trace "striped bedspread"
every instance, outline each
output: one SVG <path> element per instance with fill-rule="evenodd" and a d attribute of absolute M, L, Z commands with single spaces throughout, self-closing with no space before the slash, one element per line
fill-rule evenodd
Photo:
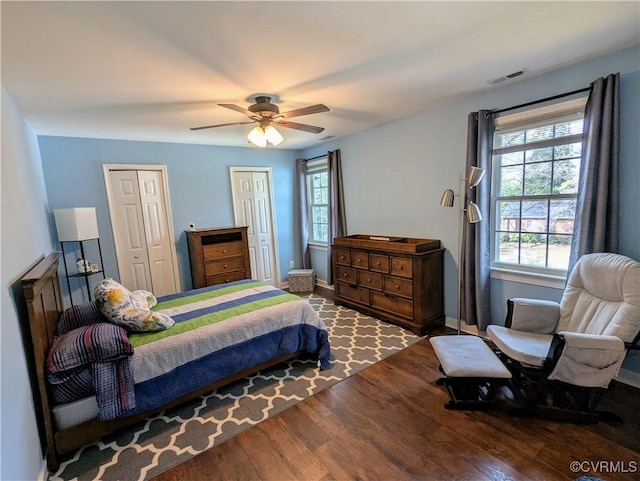
<path fill-rule="evenodd" d="M 330 351 L 326 326 L 306 300 L 259 281 L 247 280 L 199 289 L 159 298 L 153 310 L 162 312 L 172 317 L 177 323 L 166 331 L 130 334 L 130 341 L 135 350 L 131 360 L 131 369 L 134 377 L 137 409 L 127 414 L 140 412 L 163 405 L 175 398 L 242 370 L 283 355 L 303 351 L 318 359 L 321 369 L 328 368 Z"/>

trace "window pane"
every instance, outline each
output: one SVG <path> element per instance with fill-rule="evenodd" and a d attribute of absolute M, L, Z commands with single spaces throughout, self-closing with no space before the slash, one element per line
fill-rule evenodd
<path fill-rule="evenodd" d="M 557 200 L 551 200 L 550 205 L 551 219 L 548 232 L 553 233 L 572 234 L 573 233 L 576 203 L 576 199 L 559 199 Z"/>
<path fill-rule="evenodd" d="M 553 194 L 577 194 L 580 165 L 580 159 L 574 159 L 572 160 L 564 160 L 555 162 L 553 168 Z"/>
<path fill-rule="evenodd" d="M 327 190 L 329 190 L 325 187 L 321 187 L 323 188 L 314 188 L 313 191 L 313 196 L 312 203 L 315 204 L 327 204 Z"/>
<path fill-rule="evenodd" d="M 312 236 L 313 240 L 327 242 L 327 225 L 325 224 L 313 224 L 313 234 Z"/>
<path fill-rule="evenodd" d="M 581 155 L 582 146 L 581 143 L 573 143 L 571 144 L 567 144 L 556 146 L 554 148 L 554 157 L 556 160 L 574 158 L 579 158 Z"/>
<path fill-rule="evenodd" d="M 523 163 L 523 152 L 519 151 L 520 152 L 515 152 L 503 154 L 499 156 L 501 165 L 506 166 L 508 165 L 521 164 Z"/>
<path fill-rule="evenodd" d="M 541 267 L 546 267 L 547 247 L 546 243 L 547 241 L 547 235 L 541 234 L 522 234 L 521 239 L 521 254 L 520 263 L 527 265 Z"/>
<path fill-rule="evenodd" d="M 525 139 L 523 131 L 516 131 L 518 132 L 507 133 L 503 133 L 496 135 L 496 139 L 494 141 L 494 148 L 498 148 L 510 146 L 523 144 Z"/>
<path fill-rule="evenodd" d="M 523 189 L 523 165 L 506 167 L 501 169 L 500 178 L 500 196 L 505 196 L 522 195 Z"/>
<path fill-rule="evenodd" d="M 499 201 L 496 208 L 498 219 L 496 230 L 508 232 L 518 232 L 520 229 L 520 201 Z"/>
<path fill-rule="evenodd" d="M 525 159 L 527 163 L 535 162 L 552 160 L 553 151 L 553 147 L 542 148 L 529 150 L 525 151 Z"/>
<path fill-rule="evenodd" d="M 556 269 L 568 269 L 569 260 L 572 236 L 570 235 L 549 235 L 549 242 L 548 267 Z"/>
<path fill-rule="evenodd" d="M 551 180 L 552 162 L 545 162 L 537 164 L 527 165 L 525 169 L 524 194 L 527 195 L 536 195 L 549 194 L 551 191 Z"/>
<path fill-rule="evenodd" d="M 543 201 L 522 201 L 522 211 L 521 218 L 522 232 L 543 233 L 547 233 L 547 227 L 548 211 L 547 200 Z"/>
<path fill-rule="evenodd" d="M 501 232 L 495 233 L 498 237 L 497 259 L 499 262 L 512 263 L 519 263 L 519 243 L 520 235 L 511 233 Z"/>
<path fill-rule="evenodd" d="M 526 131 L 526 142 L 529 143 L 547 139 L 552 138 L 554 133 L 553 125 L 545 126 L 532 129 Z"/>
<path fill-rule="evenodd" d="M 555 137 L 561 137 L 570 135 L 579 134 L 583 132 L 583 119 L 582 119 L 556 124 L 556 128 Z"/>

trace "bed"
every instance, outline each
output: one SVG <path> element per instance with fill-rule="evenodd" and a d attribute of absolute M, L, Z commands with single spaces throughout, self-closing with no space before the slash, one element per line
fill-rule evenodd
<path fill-rule="evenodd" d="M 59 456 L 176 405 L 246 376 L 295 357 L 315 359 L 321 370 L 329 366 L 330 349 L 326 327 L 306 300 L 259 281 L 247 280 L 199 289 L 160 298 L 153 310 L 168 315 L 175 324 L 167 330 L 139 333 L 127 332 L 103 318 L 99 322 L 74 319 L 80 311 L 99 313 L 94 302 L 72 309 L 63 309 L 58 272 L 58 253 L 52 253 L 42 260 L 21 279 L 28 311 L 39 400 L 48 467 L 54 471 L 59 465 Z M 92 339 L 91 352 L 83 356 L 82 366 L 61 373 L 54 371 L 56 355 L 70 336 L 77 336 L 68 345 Z M 94 384 L 95 391 L 87 394 L 77 387 L 82 379 L 78 373 L 87 374 Z M 118 330 L 117 342 L 104 342 L 95 333 Z M 76 400 L 68 396 L 76 393 Z"/>

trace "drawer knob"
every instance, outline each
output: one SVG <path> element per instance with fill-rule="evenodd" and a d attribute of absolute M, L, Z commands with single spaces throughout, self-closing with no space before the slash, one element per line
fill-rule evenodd
<path fill-rule="evenodd" d="M 343 277 L 347 278 L 348 277 L 348 273 L 344 273 L 343 276 Z"/>
<path fill-rule="evenodd" d="M 227 249 L 223 249 L 222 252 L 224 254 L 226 254 L 227 251 L 225 250 Z"/>
<path fill-rule="evenodd" d="M 395 286 L 395 289 L 399 289 L 399 285 L 397 283 Z"/>
<path fill-rule="evenodd" d="M 227 269 L 229 267 L 227 266 L 229 265 L 225 264 L 223 265 L 224 269 Z"/>
<path fill-rule="evenodd" d="M 376 262 L 376 266 L 378 266 L 378 267 L 382 264 L 380 262 Z"/>

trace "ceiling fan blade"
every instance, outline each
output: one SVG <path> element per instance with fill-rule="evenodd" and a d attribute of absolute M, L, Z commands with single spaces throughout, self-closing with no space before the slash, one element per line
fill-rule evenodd
<path fill-rule="evenodd" d="M 234 104 L 218 104 L 218 105 L 244 114 L 250 117 L 256 116 L 255 115 L 255 114 L 249 110 L 247 109 Z"/>
<path fill-rule="evenodd" d="M 319 127 L 310 125 L 286 121 L 276 121 L 271 124 L 275 125 L 293 129 L 295 129 L 312 133 L 317 134 L 323 131 L 324 129 L 323 127 Z"/>
<path fill-rule="evenodd" d="M 306 107 L 292 110 L 287 112 L 282 113 L 283 118 L 289 118 L 318 113 L 330 111 L 328 107 L 322 104 L 317 104 L 310 106 Z"/>
<path fill-rule="evenodd" d="M 248 121 L 246 122 L 238 122 L 221 124 L 204 126 L 191 128 L 189 129 L 193 131 L 212 128 L 228 126 L 237 125 L 241 125 L 254 123 L 256 121 Z"/>

